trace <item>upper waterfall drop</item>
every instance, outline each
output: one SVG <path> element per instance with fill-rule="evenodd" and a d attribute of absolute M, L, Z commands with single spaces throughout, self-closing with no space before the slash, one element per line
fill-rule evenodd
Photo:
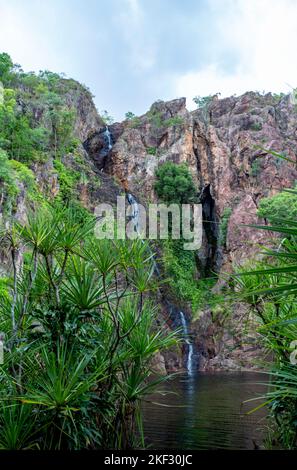
<path fill-rule="evenodd" d="M 179 313 L 180 313 L 181 322 L 183 329 L 185 343 L 186 343 L 188 347 L 187 362 L 187 370 L 189 375 L 192 375 L 193 369 L 193 360 L 192 362 L 193 356 L 193 345 L 190 341 L 189 338 L 188 327 L 186 319 L 184 314 L 181 310 Z"/>

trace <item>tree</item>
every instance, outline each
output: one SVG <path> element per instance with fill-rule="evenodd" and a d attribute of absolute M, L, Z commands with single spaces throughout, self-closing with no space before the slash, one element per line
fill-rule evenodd
<path fill-rule="evenodd" d="M 135 114 L 133 112 L 129 111 L 125 113 L 125 116 L 126 120 L 131 120 L 135 118 Z"/>
<path fill-rule="evenodd" d="M 1 81 L 5 84 L 8 82 L 11 77 L 11 73 L 13 69 L 13 63 L 11 57 L 6 53 L 1 53 L 0 56 L 0 81 Z"/>
<path fill-rule="evenodd" d="M 195 201 L 196 191 L 192 177 L 186 165 L 182 164 L 176 164 L 172 162 L 166 162 L 155 171 L 156 180 L 154 188 L 158 197 L 163 201 L 167 203 L 190 203 Z"/>
<path fill-rule="evenodd" d="M 203 107 L 208 107 L 208 106 L 211 102 L 213 98 L 212 94 L 207 96 L 202 96 L 204 97 L 199 96 L 195 96 L 193 99 L 193 101 L 197 106 L 198 109 L 205 108 Z"/>

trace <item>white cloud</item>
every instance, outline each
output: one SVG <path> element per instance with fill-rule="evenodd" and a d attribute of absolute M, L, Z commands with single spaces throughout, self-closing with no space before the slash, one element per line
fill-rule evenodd
<path fill-rule="evenodd" d="M 127 56 L 134 72 L 142 72 L 151 69 L 155 63 L 155 47 L 150 40 L 151 39 L 144 34 L 146 23 L 145 13 L 144 12 L 140 5 L 139 0 L 127 0 L 121 4 L 121 8 L 116 17 L 116 22 L 120 28 L 122 35 L 122 37 L 126 43 L 127 47 Z"/>
<path fill-rule="evenodd" d="M 47 24 L 55 24 L 55 13 L 48 5 L 33 1 L 31 4 L 31 9 L 27 8 L 25 2 L 19 2 L 15 0 L 12 4 L 0 0 L 0 15 L 1 19 L 0 38 L 1 52 L 4 51 L 10 54 L 14 62 L 19 63 L 26 71 L 31 70 L 39 71 L 41 69 L 57 69 L 57 64 L 60 64 L 62 70 L 64 61 L 62 57 L 58 58 L 51 43 L 51 38 L 45 34 Z"/>
<path fill-rule="evenodd" d="M 297 0 L 291 0 L 230 0 L 220 1 L 210 0 L 213 11 L 220 5 L 217 20 L 217 30 L 218 36 L 216 40 L 223 53 L 216 61 L 212 61 L 200 70 L 182 75 L 176 79 L 176 94 L 187 96 L 189 109 L 192 107 L 191 101 L 194 95 L 202 96 L 219 92 L 224 96 L 242 93 L 249 90 L 282 91 L 289 92 L 297 83 L 296 45 L 297 41 Z M 224 69 L 224 63 L 230 55 L 234 57 L 234 53 L 239 60 L 232 72 Z"/>

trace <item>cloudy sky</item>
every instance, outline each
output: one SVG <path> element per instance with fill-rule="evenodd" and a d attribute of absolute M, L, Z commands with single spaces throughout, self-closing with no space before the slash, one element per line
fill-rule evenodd
<path fill-rule="evenodd" d="M 118 120 L 123 119 L 125 112 L 130 111 L 140 114 L 146 111 L 152 102 L 158 99 L 171 99 L 186 95 L 188 108 L 193 109 L 192 97 L 196 95 L 202 96 L 219 92 L 224 96 L 243 93 L 248 90 L 287 92 L 297 85 L 297 64 L 296 55 L 297 33 L 297 0 L 25 0 L 0 0 L 0 50 L 7 52 L 27 71 L 45 69 L 61 72 L 86 84 L 93 92 L 98 110 L 105 109 Z"/>

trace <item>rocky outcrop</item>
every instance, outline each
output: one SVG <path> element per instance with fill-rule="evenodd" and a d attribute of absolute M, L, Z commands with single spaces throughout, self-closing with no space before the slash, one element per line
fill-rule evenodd
<path fill-rule="evenodd" d="M 157 200 L 154 190 L 154 174 L 157 167 L 167 161 L 186 164 L 190 170 L 197 188 L 197 193 L 203 205 L 203 214 L 205 222 L 202 247 L 197 254 L 199 268 L 204 275 L 213 270 L 230 271 L 235 264 L 243 262 L 255 254 L 255 246 L 267 240 L 266 234 L 240 225 L 260 222 L 256 214 L 259 200 L 265 196 L 271 195 L 285 187 L 292 187 L 297 179 L 296 166 L 272 156 L 268 150 L 284 153 L 291 159 L 297 160 L 297 112 L 289 96 L 276 97 L 271 94 L 262 95 L 258 93 L 248 92 L 241 96 L 222 99 L 214 97 L 208 106 L 193 112 L 187 112 L 185 98 L 155 103 L 146 115 L 114 127 L 114 144 L 103 170 L 116 177 L 124 189 L 132 193 L 144 204 Z M 201 368 L 227 368 L 250 367 L 253 359 L 257 354 L 257 336 L 251 337 L 246 345 L 241 335 L 244 318 L 241 307 L 235 309 L 231 323 L 227 326 L 214 321 L 210 311 L 201 312 L 199 319 L 193 324 L 192 333 L 196 342 L 197 349 L 201 351 Z M 228 217 L 224 239 L 219 234 L 220 221 L 228 211 Z"/>

